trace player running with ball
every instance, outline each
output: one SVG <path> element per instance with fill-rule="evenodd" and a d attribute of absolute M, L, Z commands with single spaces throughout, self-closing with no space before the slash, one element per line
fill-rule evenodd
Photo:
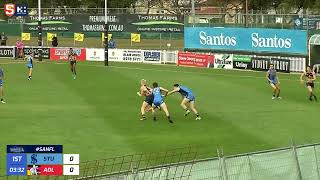
<path fill-rule="evenodd" d="M 167 94 L 168 97 L 170 95 L 177 92 L 181 94 L 183 98 L 181 103 L 181 107 L 185 110 L 185 116 L 186 116 L 190 113 L 190 109 L 189 111 L 188 106 L 194 112 L 196 116 L 196 120 L 201 120 L 201 118 L 198 112 L 195 107 L 195 96 L 194 96 L 192 91 L 188 87 L 182 86 L 178 84 L 174 84 L 174 89 Z"/>
<path fill-rule="evenodd" d="M 314 81 L 316 80 L 316 76 L 315 72 L 312 71 L 310 66 L 308 66 L 307 69 L 307 71 L 301 74 L 300 79 L 301 83 L 304 83 L 306 80 L 306 86 L 309 92 L 309 100 L 312 101 L 313 101 L 313 97 L 315 101 L 317 101 L 317 97 L 316 96 L 313 92 L 314 86 Z M 303 77 L 305 77 L 305 81 L 304 81 Z"/>

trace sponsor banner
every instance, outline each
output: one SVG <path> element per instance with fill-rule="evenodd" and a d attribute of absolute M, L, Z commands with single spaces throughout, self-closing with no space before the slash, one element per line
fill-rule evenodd
<path fill-rule="evenodd" d="M 109 14 L 108 17 L 108 31 L 111 32 L 177 32 L 184 32 L 184 16 L 178 15 L 153 15 L 131 14 Z M 42 19 L 44 23 L 43 26 L 43 31 L 49 31 L 51 32 L 58 31 L 89 32 L 104 32 L 105 26 L 104 24 L 105 18 L 104 16 L 76 15 L 55 15 L 51 16 L 43 16 Z M 25 21 L 23 32 L 37 31 L 38 16 L 27 16 Z"/>
<path fill-rule="evenodd" d="M 129 50 L 123 50 L 123 61 L 128 62 L 142 62 L 143 60 L 142 54 L 142 50 L 131 50 L 127 49 Z"/>
<path fill-rule="evenodd" d="M 32 51 L 33 52 L 34 52 L 36 58 L 40 57 L 39 56 L 39 48 L 37 47 L 24 47 L 24 49 L 23 50 L 25 55 L 30 55 Z M 50 48 L 42 48 L 42 57 L 46 59 L 49 59 L 50 57 Z"/>
<path fill-rule="evenodd" d="M 270 61 L 270 63 L 274 65 L 275 69 L 280 72 L 290 73 L 290 60 L 285 59 L 271 58 Z"/>
<path fill-rule="evenodd" d="M 178 66 L 184 66 L 201 67 L 209 67 L 214 64 L 214 56 L 212 55 L 195 53 L 191 52 L 178 52 Z"/>
<path fill-rule="evenodd" d="M 109 49 L 108 52 L 108 60 L 111 61 L 115 61 L 119 62 L 123 61 L 123 50 L 121 49 Z"/>
<path fill-rule="evenodd" d="M 251 66 L 251 58 L 250 56 L 240 55 L 234 55 L 233 58 L 233 68 L 240 69 L 249 69 L 253 68 Z"/>
<path fill-rule="evenodd" d="M 56 60 L 54 61 L 63 60 L 68 60 L 68 58 L 69 48 L 50 48 L 50 60 Z M 76 59 L 79 61 L 85 61 L 86 59 L 86 49 L 84 48 L 73 48 L 73 52 L 74 51 L 76 55 Z"/>
<path fill-rule="evenodd" d="M 274 64 L 275 69 L 280 72 L 290 73 L 290 60 L 285 59 L 273 58 L 265 58 L 255 57 L 253 58 L 252 59 L 252 70 L 267 71 L 269 68 L 269 66 L 271 63 Z"/>
<path fill-rule="evenodd" d="M 91 61 L 104 61 L 105 57 L 105 50 L 101 48 L 100 49 L 94 48 L 86 48 L 86 60 Z"/>
<path fill-rule="evenodd" d="M 252 70 L 265 71 L 267 71 L 269 69 L 270 59 L 271 58 L 265 58 L 253 57 L 252 60 Z"/>
<path fill-rule="evenodd" d="M 295 17 L 293 23 L 294 21 L 294 28 L 297 29 L 314 30 L 319 30 L 320 28 L 320 16 L 314 15 L 310 15 L 306 18 L 300 18 L 299 16 Z"/>
<path fill-rule="evenodd" d="M 307 55 L 307 31 L 303 30 L 272 29 L 254 28 L 220 28 L 198 27 L 185 27 L 184 40 L 184 47 L 187 49 L 196 49 L 219 50 L 241 51 L 254 52 L 268 52 L 277 53 L 296 54 Z"/>
<path fill-rule="evenodd" d="M 232 69 L 233 69 L 233 55 L 231 54 L 215 54 L 214 57 L 215 59 L 214 64 L 214 68 Z"/>
<path fill-rule="evenodd" d="M 161 51 L 160 51 L 147 50 L 143 51 L 143 62 L 146 63 L 161 63 L 161 58 L 162 54 Z"/>
<path fill-rule="evenodd" d="M 15 48 L 13 47 L 0 46 L 0 58 L 6 57 L 10 57 L 13 58 L 15 54 Z"/>

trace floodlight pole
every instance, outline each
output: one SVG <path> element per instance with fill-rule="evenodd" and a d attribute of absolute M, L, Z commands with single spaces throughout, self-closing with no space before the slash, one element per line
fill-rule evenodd
<path fill-rule="evenodd" d="M 193 25 L 194 28 L 195 24 L 195 1 L 193 0 L 191 2 L 192 10 L 191 8 L 192 13 L 192 17 L 193 21 L 192 19 Z"/>
<path fill-rule="evenodd" d="M 41 12 L 41 0 L 38 0 L 38 47 L 39 45 L 38 51 L 39 61 L 42 61 L 42 27 Z"/>
<path fill-rule="evenodd" d="M 248 0 L 246 0 L 245 3 L 245 27 L 248 28 Z"/>
<path fill-rule="evenodd" d="M 107 0 L 105 0 L 105 17 L 104 32 L 104 38 L 105 54 L 105 58 L 104 62 L 105 66 L 108 66 L 109 62 L 108 61 L 108 32 L 107 17 Z"/>

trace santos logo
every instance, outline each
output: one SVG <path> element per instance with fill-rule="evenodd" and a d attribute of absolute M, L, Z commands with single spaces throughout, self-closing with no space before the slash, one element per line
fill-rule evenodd
<path fill-rule="evenodd" d="M 236 46 L 237 43 L 236 38 L 237 37 L 224 36 L 224 35 L 222 32 L 220 35 L 216 36 L 208 36 L 205 31 L 201 31 L 199 34 L 200 38 L 200 43 L 203 45 L 221 46 Z"/>
<path fill-rule="evenodd" d="M 274 37 L 270 38 L 259 37 L 259 33 L 252 33 L 251 38 L 252 36 L 252 47 L 270 48 L 291 48 L 292 44 L 291 45 L 292 40 L 288 38 L 284 39 L 282 38 L 278 38 L 277 35 L 274 35 Z"/>
<path fill-rule="evenodd" d="M 289 38 L 278 38 L 276 34 L 272 37 L 262 37 L 257 33 L 252 33 L 251 36 L 251 44 L 253 48 L 283 48 L 288 49 L 292 47 L 292 40 Z M 200 44 L 202 45 L 217 46 L 237 46 L 237 44 L 244 46 L 248 43 L 245 39 L 239 42 L 237 41 L 237 37 L 231 36 L 227 36 L 222 33 L 219 35 L 207 35 L 207 33 L 203 31 L 199 31 Z"/>

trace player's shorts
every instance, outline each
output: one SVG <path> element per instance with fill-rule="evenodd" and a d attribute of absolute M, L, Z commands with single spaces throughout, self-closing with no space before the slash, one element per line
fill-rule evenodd
<path fill-rule="evenodd" d="M 153 103 L 154 106 L 158 107 L 165 102 L 162 100 L 154 100 Z"/>
<path fill-rule="evenodd" d="M 27 67 L 28 69 L 33 68 L 33 65 L 27 65 Z"/>
<path fill-rule="evenodd" d="M 144 101 L 151 106 L 152 106 L 153 102 L 153 98 L 154 99 L 152 94 L 148 96 L 147 95 Z"/>
<path fill-rule="evenodd" d="M 0 87 L 3 86 L 3 81 L 4 80 L 0 79 Z"/>
<path fill-rule="evenodd" d="M 190 101 L 189 102 L 195 101 L 195 96 L 191 94 L 189 94 L 186 96 L 184 97 L 186 98 Z"/>
<path fill-rule="evenodd" d="M 272 80 L 271 82 L 267 82 L 271 85 L 277 85 L 278 83 L 278 81 L 276 80 Z"/>
<path fill-rule="evenodd" d="M 72 65 L 76 64 L 76 61 L 70 61 L 70 65 Z"/>
<path fill-rule="evenodd" d="M 309 87 L 314 88 L 314 83 L 312 82 L 308 82 L 307 81 L 306 86 L 311 86 Z"/>

